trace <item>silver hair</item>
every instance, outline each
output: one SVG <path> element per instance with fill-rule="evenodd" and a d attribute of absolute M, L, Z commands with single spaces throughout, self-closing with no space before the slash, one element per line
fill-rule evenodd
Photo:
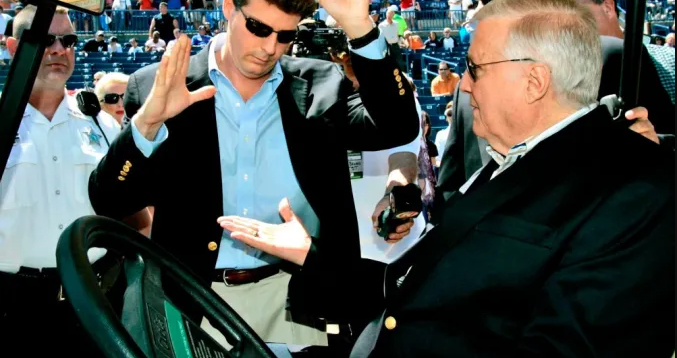
<path fill-rule="evenodd" d="M 477 22 L 491 18 L 507 18 L 516 20 L 511 24 L 508 37 L 504 49 L 504 54 L 508 59 L 529 58 L 547 65 L 551 72 L 553 89 L 560 99 L 574 105 L 586 105 L 597 101 L 602 71 L 602 55 L 600 39 L 595 18 L 589 9 L 573 0 L 494 0 L 479 11 L 474 18 Z"/>

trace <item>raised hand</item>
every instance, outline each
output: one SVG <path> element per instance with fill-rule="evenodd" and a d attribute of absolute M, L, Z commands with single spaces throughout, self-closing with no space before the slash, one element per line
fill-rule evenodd
<path fill-rule="evenodd" d="M 212 97 L 216 92 L 216 88 L 212 86 L 206 86 L 192 92 L 188 91 L 186 84 L 186 76 L 190 61 L 191 41 L 186 35 L 182 34 L 173 47 L 164 53 L 157 71 L 154 84 L 146 101 L 133 118 L 134 123 L 141 133 L 149 140 L 153 140 L 163 123 L 168 119 L 177 115 L 194 103 Z"/>
<path fill-rule="evenodd" d="M 262 251 L 302 266 L 311 247 L 311 238 L 300 220 L 293 211 L 287 198 L 280 202 L 278 209 L 280 214 L 285 222 L 281 224 L 269 224 L 256 220 L 234 216 L 226 216 L 218 218 L 217 221 L 223 228 L 231 232 L 231 238 L 239 240 L 248 245 Z"/>
<path fill-rule="evenodd" d="M 367 34 L 373 27 L 373 23 L 369 15 L 369 0 L 319 0 L 320 5 L 340 24 L 349 38 L 353 39 L 361 37 Z"/>

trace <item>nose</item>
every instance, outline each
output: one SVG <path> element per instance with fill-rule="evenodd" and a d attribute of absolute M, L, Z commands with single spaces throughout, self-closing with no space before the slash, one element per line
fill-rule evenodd
<path fill-rule="evenodd" d="M 47 52 L 53 55 L 64 55 L 68 49 L 63 46 L 63 45 L 60 40 L 56 39 L 54 42 L 50 47 L 46 48 Z"/>
<path fill-rule="evenodd" d="M 268 56 L 274 56 L 278 42 L 277 39 L 278 34 L 276 33 L 270 33 L 272 34 L 263 39 L 262 49 L 265 51 Z"/>
<path fill-rule="evenodd" d="M 461 90 L 467 93 L 472 93 L 472 84 L 473 82 L 467 69 L 466 70 L 462 77 L 460 87 Z"/>

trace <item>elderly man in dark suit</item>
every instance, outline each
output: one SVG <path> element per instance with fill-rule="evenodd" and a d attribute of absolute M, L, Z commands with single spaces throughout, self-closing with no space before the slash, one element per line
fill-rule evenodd
<path fill-rule="evenodd" d="M 371 305 L 373 321 L 362 331 L 351 357 L 669 357 L 674 348 L 674 253 L 675 237 L 674 154 L 618 122 L 596 103 L 603 59 L 593 14 L 574 0 L 495 0 L 474 16 L 479 21 L 468 58 L 468 70 L 462 81 L 461 90 L 470 94 L 475 134 L 487 139 L 492 160 L 466 182 L 444 205 L 439 224 L 429 230 L 416 246 L 387 269 L 384 281 L 358 287 L 371 287 L 382 300 L 379 306 Z M 340 306 L 315 306 L 328 316 L 345 316 L 366 297 L 370 292 L 336 288 L 347 280 L 324 283 L 320 279 L 333 269 L 324 265 L 323 256 L 332 254 L 311 240 L 291 210 L 281 226 L 244 218 L 223 217 L 220 222 L 234 237 L 301 265 L 307 299 L 318 303 L 331 292 L 345 300 Z M 359 282 L 359 275 L 352 275 L 350 283 Z"/>
<path fill-rule="evenodd" d="M 412 142 L 420 130 L 413 93 L 375 24 L 369 19 L 367 0 L 323 0 L 322 6 L 341 23 L 350 41 L 354 71 L 361 85 L 361 96 L 352 96 L 352 85 L 335 63 L 283 56 L 296 36 L 297 23 L 316 8 L 315 0 L 225 0 L 222 11 L 228 20 L 228 32 L 215 37 L 203 51 L 190 58 L 190 41 L 183 35 L 158 65 L 147 67 L 131 76 L 125 97 L 125 110 L 132 124 L 121 133 L 90 178 L 90 197 L 96 213 L 118 219 L 149 205 L 156 207 L 151 238 L 187 264 L 205 283 L 215 289 L 266 341 L 299 345 L 327 345 L 324 322 L 299 313 L 303 307 L 287 287 L 298 268 L 232 239 L 215 221 L 225 214 L 281 222 L 278 209 L 293 206 L 320 244 L 334 253 L 324 258 L 338 269 L 359 258 L 359 242 L 344 239 L 359 237 L 353 198 L 351 192 L 348 150 L 383 150 Z"/>

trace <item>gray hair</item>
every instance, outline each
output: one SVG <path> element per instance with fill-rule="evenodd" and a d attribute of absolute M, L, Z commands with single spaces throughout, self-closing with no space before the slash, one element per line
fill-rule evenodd
<path fill-rule="evenodd" d="M 94 89 L 94 92 L 99 100 L 102 101 L 105 95 L 105 91 L 110 84 L 115 84 L 115 83 L 127 85 L 129 80 L 129 76 L 123 73 L 115 72 L 105 73 L 98 81 Z"/>
<path fill-rule="evenodd" d="M 586 105 L 597 101 L 601 78 L 602 66 L 601 44 L 594 16 L 585 6 L 578 4 L 576 0 L 495 0 L 482 8 L 473 19 L 480 21 L 492 18 L 507 18 L 516 20 L 511 24 L 507 41 L 503 52 L 507 59 L 530 58 L 545 64 L 550 68 L 552 79 L 552 86 L 559 99 L 575 105 Z"/>

